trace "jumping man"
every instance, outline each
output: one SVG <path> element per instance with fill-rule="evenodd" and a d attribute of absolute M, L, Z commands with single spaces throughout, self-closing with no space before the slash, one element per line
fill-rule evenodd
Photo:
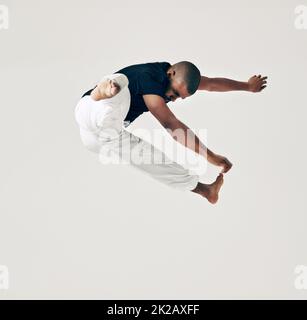
<path fill-rule="evenodd" d="M 104 77 L 95 87 L 84 94 L 75 109 L 75 117 L 80 129 L 80 134 L 83 144 L 91 151 L 111 157 L 119 157 L 129 162 L 130 164 L 148 174 L 162 183 L 181 190 L 188 190 L 199 194 L 213 204 L 217 202 L 219 191 L 223 183 L 223 174 L 229 171 L 232 166 L 231 162 L 225 157 L 215 153 L 208 149 L 188 127 L 176 117 L 166 104 L 179 98 L 184 99 L 191 96 L 198 90 L 217 91 L 222 92 L 236 90 L 242 90 L 252 92 L 261 92 L 266 86 L 267 78 L 260 75 L 254 75 L 246 82 L 242 82 L 224 78 L 211 78 L 201 75 L 200 71 L 192 62 L 182 61 L 172 65 L 167 62 L 155 62 L 131 65 Z M 221 167 L 221 172 L 213 183 L 209 184 L 200 183 L 198 175 L 191 175 L 187 169 L 166 157 L 164 153 L 149 143 L 125 130 L 125 127 L 143 113 L 150 111 L 153 115 L 174 139 L 186 147 L 206 158 L 209 163 Z M 131 154 L 141 160 L 149 157 L 153 153 L 167 160 L 162 163 L 145 163 L 145 161 L 131 161 Z M 178 129 L 182 131 L 184 135 L 178 135 Z"/>

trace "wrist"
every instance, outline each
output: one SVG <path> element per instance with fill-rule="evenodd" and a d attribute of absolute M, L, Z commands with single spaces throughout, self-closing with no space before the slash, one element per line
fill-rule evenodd
<path fill-rule="evenodd" d="M 251 90 L 250 83 L 248 82 L 244 82 L 244 86 L 243 84 L 244 88 L 245 89 L 243 90 L 248 91 L 250 92 Z"/>

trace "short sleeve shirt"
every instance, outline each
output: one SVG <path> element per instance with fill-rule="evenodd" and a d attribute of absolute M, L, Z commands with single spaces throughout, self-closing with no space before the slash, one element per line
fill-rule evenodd
<path fill-rule="evenodd" d="M 148 112 L 148 109 L 143 98 L 143 95 L 148 94 L 153 94 L 161 96 L 167 103 L 169 101 L 165 94 L 169 84 L 169 80 L 167 76 L 167 71 L 171 64 L 167 62 L 150 62 L 152 63 L 137 64 L 126 67 L 113 73 L 121 73 L 126 75 L 129 81 L 128 87 L 131 95 L 131 100 L 129 112 L 124 120 L 132 122 L 140 115 L 144 112 Z M 90 94 L 91 90 L 84 94 Z"/>

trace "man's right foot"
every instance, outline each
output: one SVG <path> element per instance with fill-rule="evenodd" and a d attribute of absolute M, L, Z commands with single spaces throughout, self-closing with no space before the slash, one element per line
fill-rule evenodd
<path fill-rule="evenodd" d="M 201 195 L 207 199 L 210 203 L 214 204 L 218 201 L 219 193 L 224 181 L 223 180 L 223 175 L 221 172 L 218 177 L 217 176 L 216 181 L 211 184 L 205 184 L 199 183 L 195 189 L 193 190 L 192 191 Z"/>
<path fill-rule="evenodd" d="M 213 204 L 215 204 L 218 200 L 218 195 L 220 190 L 222 186 L 224 181 L 223 176 L 223 174 L 219 174 L 219 175 L 216 179 L 216 181 L 209 185 L 208 186 L 209 193 L 207 197 L 208 201 Z"/>

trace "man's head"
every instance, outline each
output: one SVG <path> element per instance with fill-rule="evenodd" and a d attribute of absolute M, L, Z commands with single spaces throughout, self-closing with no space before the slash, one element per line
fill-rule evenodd
<path fill-rule="evenodd" d="M 187 61 L 181 61 L 171 66 L 167 71 L 167 75 L 170 81 L 169 85 L 165 94 L 169 101 L 175 101 L 179 96 L 183 99 L 194 94 L 198 87 L 200 82 L 201 76 L 199 69 L 192 63 Z"/>

